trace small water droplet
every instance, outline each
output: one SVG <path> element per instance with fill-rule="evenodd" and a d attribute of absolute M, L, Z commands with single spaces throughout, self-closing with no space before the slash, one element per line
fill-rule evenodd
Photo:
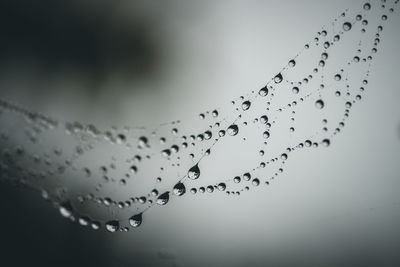
<path fill-rule="evenodd" d="M 334 76 L 334 80 L 339 81 L 341 80 L 341 75 L 339 74 L 337 74 Z"/>
<path fill-rule="evenodd" d="M 227 190 L 226 189 L 226 184 L 224 183 L 219 183 L 217 187 L 218 187 L 218 190 L 223 191 Z"/>
<path fill-rule="evenodd" d="M 119 230 L 119 222 L 117 220 L 114 220 L 106 222 L 105 227 L 106 225 L 106 230 L 110 232 L 115 232 Z"/>
<path fill-rule="evenodd" d="M 324 104 L 325 105 L 323 101 L 323 100 L 320 99 L 315 102 L 315 106 L 317 109 L 321 109 L 324 108 Z"/>
<path fill-rule="evenodd" d="M 67 202 L 65 202 L 59 206 L 59 211 L 62 216 L 66 218 L 67 218 L 71 217 L 73 213 L 73 209 L 71 204 L 68 200 Z"/>
<path fill-rule="evenodd" d="M 330 140 L 328 139 L 324 139 L 323 141 L 322 139 L 322 144 L 326 147 L 328 147 L 330 144 Z"/>

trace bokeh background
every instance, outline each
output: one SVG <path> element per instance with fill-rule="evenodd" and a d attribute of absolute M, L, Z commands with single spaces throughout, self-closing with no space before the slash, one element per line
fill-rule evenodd
<path fill-rule="evenodd" d="M 395 13 L 389 17 L 379 52 L 374 63 L 366 97 L 353 113 L 345 131 L 328 150 L 316 150 L 293 159 L 285 170 L 285 176 L 266 190 L 258 190 L 235 199 L 209 195 L 186 199 L 149 212 L 146 223 L 135 232 L 111 234 L 104 231 L 92 231 L 66 221 L 36 193 L 2 184 L 0 190 L 2 218 L 0 224 L 2 230 L 1 255 L 5 266 L 225 266 L 399 266 L 400 182 L 400 112 L 398 102 L 400 95 L 398 84 L 400 56 L 398 52 L 400 17 Z M 79 120 L 97 125 L 137 125 L 156 124 L 174 119 L 189 119 L 197 116 L 199 112 L 229 102 L 230 98 L 262 84 L 267 77 L 272 77 L 287 60 L 312 38 L 313 34 L 347 8 L 360 9 L 362 1 L 167 1 L 28 1 L 18 0 L 0 2 L 0 27 L 2 35 L 0 46 L 0 96 L 41 112 L 66 120 Z"/>

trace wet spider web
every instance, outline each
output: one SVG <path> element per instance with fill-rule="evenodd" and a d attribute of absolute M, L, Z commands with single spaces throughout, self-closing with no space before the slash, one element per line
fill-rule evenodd
<path fill-rule="evenodd" d="M 357 10 L 346 10 L 320 29 L 309 43 L 305 44 L 274 76 L 267 79 L 264 85 L 229 100 L 229 104 L 204 110 L 195 118 L 196 122 L 178 120 L 158 125 L 138 127 L 125 126 L 101 129 L 91 124 L 84 124 L 78 121 L 63 121 L 4 100 L 0 101 L 0 119 L 2 127 L 0 134 L 1 151 L 0 164 L 1 181 L 37 191 L 68 219 L 95 230 L 103 228 L 111 232 L 126 231 L 140 226 L 144 220 L 146 211 L 156 206 L 164 206 L 170 202 L 202 194 L 223 194 L 230 198 L 240 196 L 273 184 L 275 180 L 284 175 L 285 167 L 294 154 L 301 153 L 315 149 L 325 149 L 335 143 L 335 136 L 343 132 L 352 112 L 362 101 L 364 94 L 368 93 L 368 80 L 373 60 L 379 50 L 385 24 L 389 22 L 398 2 L 366 2 Z"/>

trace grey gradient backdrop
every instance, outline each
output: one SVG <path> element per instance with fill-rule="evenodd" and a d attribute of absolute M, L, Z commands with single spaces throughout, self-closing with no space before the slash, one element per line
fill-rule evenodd
<path fill-rule="evenodd" d="M 2 231 L 8 232 L 2 245 L 6 266 L 26 266 L 27 262 L 56 266 L 95 265 L 102 266 L 360 266 L 398 266 L 400 242 L 400 171 L 399 160 L 400 152 L 399 69 L 400 17 L 395 12 L 384 30 L 384 37 L 374 64 L 366 96 L 353 112 L 345 131 L 328 150 L 316 150 L 292 159 L 281 180 L 265 190 L 259 190 L 235 199 L 212 195 L 186 199 L 149 212 L 146 223 L 137 231 L 126 234 L 111 235 L 105 232 L 92 232 L 65 221 L 37 195 L 2 185 Z M 251 88 L 256 88 L 268 77 L 272 77 L 284 63 L 312 38 L 313 34 L 347 8 L 359 9 L 363 1 L 174 1 L 162 3 L 152 2 L 71 2 L 65 20 L 70 12 L 95 29 L 100 21 L 108 21 L 106 33 L 98 34 L 105 39 L 123 25 L 135 33 L 116 32 L 116 45 L 124 44 L 126 34 L 145 41 L 134 51 L 123 50 L 123 56 L 111 54 L 112 60 L 96 69 L 98 58 L 63 60 L 43 60 L 39 50 L 28 50 L 22 45 L 6 46 L 0 76 L 1 96 L 53 116 L 69 120 L 79 119 L 99 125 L 119 124 L 146 125 L 150 121 L 155 124 L 176 119 L 190 120 L 204 110 L 220 105 Z M 59 6 L 48 8 L 45 1 L 32 12 L 47 14 L 65 9 Z M 29 4 L 21 0 L 21 5 L 7 8 L 18 10 Z M 25 51 L 31 60 L 20 60 L 21 51 Z M 149 63 L 143 71 L 141 62 Z M 55 51 L 56 58 L 63 53 Z M 2 16 L 5 21 L 13 17 Z M 132 75 L 128 70 L 137 69 Z"/>

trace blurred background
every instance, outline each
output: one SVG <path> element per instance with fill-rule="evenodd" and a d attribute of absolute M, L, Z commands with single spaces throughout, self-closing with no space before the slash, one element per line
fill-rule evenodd
<path fill-rule="evenodd" d="M 339 136 L 329 150 L 317 150 L 295 158 L 286 168 L 284 178 L 266 190 L 255 191 L 235 199 L 209 195 L 186 199 L 149 212 L 147 222 L 134 232 L 111 234 L 105 231 L 92 231 L 67 221 L 36 193 L 1 184 L 0 200 L 2 239 L 0 252 L 4 266 L 230 266 L 400 266 L 399 248 L 400 244 L 400 174 L 400 119 L 398 78 L 400 67 L 400 55 L 397 50 L 400 39 L 400 18 L 396 12 L 389 17 L 369 81 L 370 90 L 354 112 L 344 134 Z M 363 1 L 255 1 L 122 1 L 49 1 L 14 0 L 0 2 L 0 97 L 67 121 L 79 120 L 101 126 L 156 124 L 176 119 L 191 120 L 204 110 L 229 103 L 231 97 L 260 86 L 271 77 L 312 38 L 313 34 L 347 8 L 359 10 Z"/>

